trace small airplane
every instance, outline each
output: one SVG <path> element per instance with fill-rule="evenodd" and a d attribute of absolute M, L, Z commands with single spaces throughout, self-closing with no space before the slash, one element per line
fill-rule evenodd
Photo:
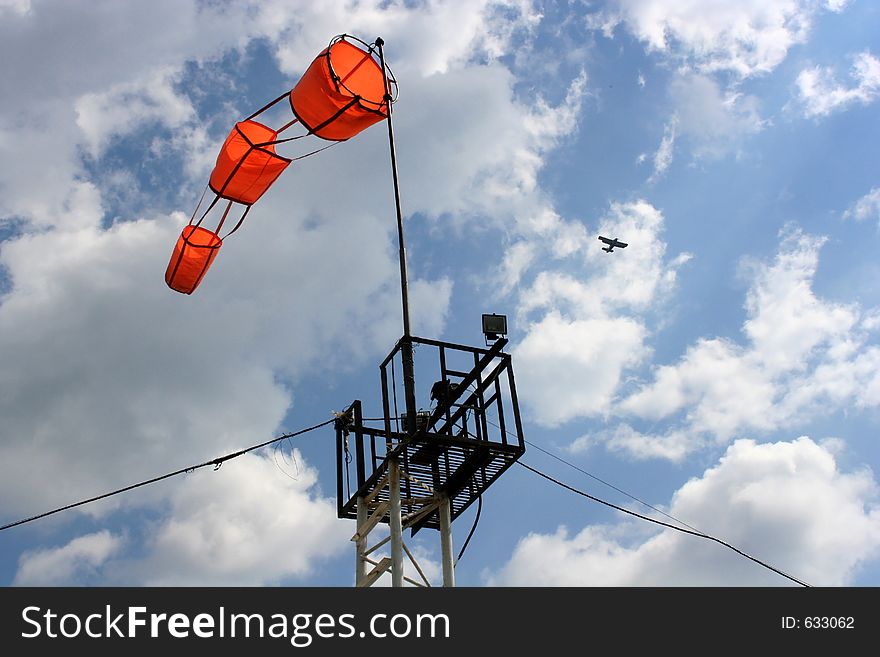
<path fill-rule="evenodd" d="M 620 248 L 624 248 L 629 245 L 620 241 L 616 238 L 611 239 L 600 235 L 598 239 L 609 246 L 603 248 L 602 250 L 610 253 L 615 247 Z"/>

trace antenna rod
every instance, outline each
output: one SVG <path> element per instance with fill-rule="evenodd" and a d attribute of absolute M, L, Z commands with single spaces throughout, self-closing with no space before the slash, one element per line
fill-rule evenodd
<path fill-rule="evenodd" d="M 384 98 L 388 112 L 387 120 L 397 221 L 403 319 L 403 340 L 401 352 L 403 369 L 405 401 L 408 427 L 404 427 L 407 434 L 413 434 L 416 430 L 416 404 L 415 400 L 413 350 L 411 339 L 406 258 L 403 221 L 392 118 L 392 96 L 384 56 L 384 40 L 378 36 L 375 41 L 378 51 L 384 80 L 385 92 Z"/>
<path fill-rule="evenodd" d="M 392 118 L 392 97 L 385 64 L 383 48 L 384 42 L 381 37 L 377 37 L 376 42 L 384 78 L 385 92 L 384 99 L 386 103 L 388 116 L 387 120 L 389 139 L 393 182 L 396 210 L 399 245 L 399 250 L 404 336 L 411 337 L 409 312 L 407 274 L 404 237 L 403 216 L 401 205 L 399 184 Z"/>
<path fill-rule="evenodd" d="M 392 96 L 383 52 L 384 40 L 378 36 L 375 42 L 378 49 L 384 84 L 384 98 L 388 112 L 387 120 L 398 233 L 403 323 L 404 334 L 401 343 L 401 352 L 407 420 L 404 424 L 404 430 L 408 438 L 415 434 L 417 426 L 414 381 L 413 347 L 410 325 L 406 260 L 403 219 L 401 204 L 392 119 Z M 389 486 L 389 525 L 391 548 L 391 565 L 392 587 L 401 587 L 403 583 L 403 546 L 400 492 L 400 463 L 398 457 L 388 458 Z"/>

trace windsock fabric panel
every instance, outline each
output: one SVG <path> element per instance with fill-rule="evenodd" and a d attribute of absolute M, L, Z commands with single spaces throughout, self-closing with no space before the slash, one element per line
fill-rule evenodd
<path fill-rule="evenodd" d="M 216 233 L 202 227 L 191 225 L 186 225 L 183 230 L 176 244 L 166 271 L 165 278 L 167 284 L 171 289 L 184 294 L 192 294 L 201 281 L 213 262 L 223 242 Z"/>
<path fill-rule="evenodd" d="M 341 141 L 349 139 L 368 127 L 386 118 L 388 114 L 387 103 L 385 99 L 385 78 L 380 66 L 371 53 L 344 39 L 336 41 L 318 55 L 290 93 L 290 102 L 293 113 L 310 132 L 326 140 Z"/>
<path fill-rule="evenodd" d="M 274 143 L 277 137 L 276 131 L 256 121 L 248 120 L 236 123 L 221 149 L 209 181 L 209 186 L 214 193 L 223 198 L 247 205 L 255 203 L 266 191 L 290 163 L 290 159 L 281 156 L 276 153 Z"/>

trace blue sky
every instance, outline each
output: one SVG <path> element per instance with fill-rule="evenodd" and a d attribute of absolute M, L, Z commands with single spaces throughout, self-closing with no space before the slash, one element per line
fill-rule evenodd
<path fill-rule="evenodd" d="M 401 334 L 396 234 L 386 131 L 382 123 L 325 152 L 294 163 L 254 207 L 193 296 L 175 294 L 161 280 L 175 240 L 193 210 L 230 125 L 290 88 L 334 34 L 383 39 L 401 90 L 394 112 L 415 334 L 480 346 L 480 313 L 505 313 L 528 441 L 630 494 L 623 494 L 529 446 L 524 462 L 609 502 L 668 521 L 634 496 L 813 585 L 876 586 L 880 580 L 877 429 L 880 424 L 880 268 L 875 257 L 880 223 L 880 120 L 880 8 L 861 0 L 530 2 L 385 2 L 73 3 L 1 0 L 0 172 L 0 522 L 6 523 L 190 465 L 326 420 L 358 397 L 377 416 L 378 365 Z M 0 578 L 5 585 L 352 585 L 354 523 L 336 518 L 334 435 L 328 427 L 275 451 L 254 454 L 2 532 Z M 793 584 L 720 546 L 614 512 L 513 467 L 487 492 L 479 525 L 455 572 L 459 586 L 728 586 Z M 437 533 L 421 531 L 410 543 L 429 577 L 440 580 Z M 456 554 L 473 523 L 473 507 L 453 524 Z M 598 234 L 617 236 L 631 246 L 611 254 L 602 253 Z M 416 380 L 419 405 L 427 408 L 430 381 Z"/>

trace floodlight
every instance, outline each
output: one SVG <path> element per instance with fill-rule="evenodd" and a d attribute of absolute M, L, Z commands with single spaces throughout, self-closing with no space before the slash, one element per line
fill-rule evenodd
<path fill-rule="evenodd" d="M 494 341 L 501 337 L 507 336 L 507 316 L 493 313 L 491 314 L 482 314 L 482 329 L 488 345 L 489 341 Z"/>

